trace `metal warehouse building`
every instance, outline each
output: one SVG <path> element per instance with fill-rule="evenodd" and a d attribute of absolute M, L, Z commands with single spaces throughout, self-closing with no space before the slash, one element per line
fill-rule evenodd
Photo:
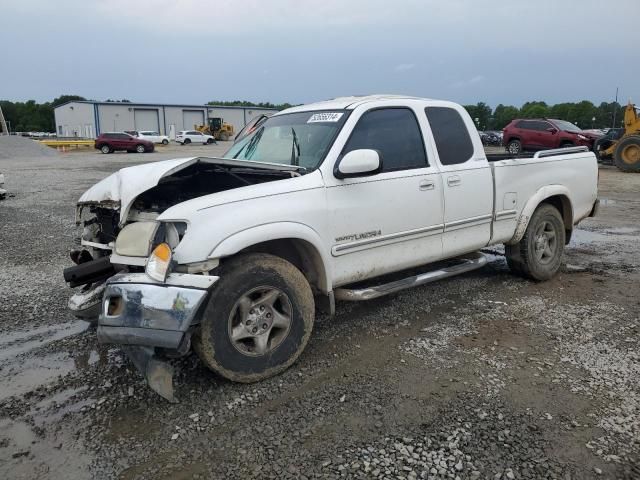
<path fill-rule="evenodd" d="M 74 101 L 57 106 L 54 110 L 55 114 L 56 132 L 59 137 L 79 137 L 94 138 L 101 133 L 128 130 L 147 130 L 156 131 L 175 139 L 176 132 L 193 129 L 195 125 L 206 125 L 209 118 L 221 117 L 226 122 L 232 125 L 237 133 L 248 121 L 261 114 L 273 114 L 278 110 L 253 107 L 235 107 L 208 105 L 171 105 L 116 102 Z"/>

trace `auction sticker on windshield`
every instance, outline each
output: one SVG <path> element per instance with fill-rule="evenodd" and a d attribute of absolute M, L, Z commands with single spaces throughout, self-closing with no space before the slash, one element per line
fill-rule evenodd
<path fill-rule="evenodd" d="M 338 122 L 342 116 L 344 112 L 324 112 L 322 113 L 316 113 L 311 116 L 307 122 L 307 123 L 326 122 Z"/>

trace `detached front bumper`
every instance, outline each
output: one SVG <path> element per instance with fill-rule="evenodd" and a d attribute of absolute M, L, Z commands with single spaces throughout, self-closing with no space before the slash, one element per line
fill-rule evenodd
<path fill-rule="evenodd" d="M 220 277 L 210 276 L 172 273 L 163 284 L 154 280 L 142 273 L 113 275 L 107 282 L 103 297 L 97 332 L 99 342 L 116 344 L 177 349 L 181 346 L 190 327 L 200 321 L 197 315 L 207 295 L 209 289 Z"/>

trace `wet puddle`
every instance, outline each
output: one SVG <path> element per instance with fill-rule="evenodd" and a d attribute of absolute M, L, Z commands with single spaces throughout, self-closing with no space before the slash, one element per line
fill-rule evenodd
<path fill-rule="evenodd" d="M 0 339 L 0 401 L 13 396 L 19 396 L 45 385 L 52 383 L 77 369 L 85 369 L 97 362 L 101 359 L 101 355 L 96 351 L 75 357 L 71 357 L 68 352 L 44 352 L 26 356 L 33 351 L 68 337 L 80 334 L 88 329 L 88 323 L 80 321 L 56 325 L 39 327 L 28 331 L 7 332 Z"/>
<path fill-rule="evenodd" d="M 12 332 L 4 333 L 0 339 L 0 362 L 17 357 L 17 356 L 70 336 L 76 335 L 85 331 L 89 328 L 89 323 L 82 321 L 77 321 L 57 325 L 41 327 L 28 331 Z"/>
<path fill-rule="evenodd" d="M 0 472 L 0 478 L 22 479 L 45 478 L 58 478 L 73 479 L 88 478 L 88 468 L 90 460 L 83 449 L 67 440 L 60 438 L 37 435 L 29 425 L 25 422 L 3 419 L 0 423 Z"/>
<path fill-rule="evenodd" d="M 639 240 L 640 229 L 631 227 L 619 227 L 596 231 L 591 231 L 579 229 L 575 229 L 572 234 L 570 245 L 573 246 L 584 245 L 594 243 L 619 243 L 634 242 Z"/>
<path fill-rule="evenodd" d="M 75 360 L 65 353 L 58 353 L 30 358 L 25 362 L 18 362 L 8 365 L 3 365 L 0 371 L 0 401 L 15 395 L 22 395 L 39 387 L 53 382 L 59 377 L 64 376 L 75 370 Z"/>

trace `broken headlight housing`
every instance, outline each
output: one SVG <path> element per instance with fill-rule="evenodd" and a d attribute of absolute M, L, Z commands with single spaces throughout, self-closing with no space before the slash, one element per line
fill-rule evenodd
<path fill-rule="evenodd" d="M 169 245 L 173 249 L 177 247 L 186 231 L 187 225 L 185 222 L 169 222 L 141 221 L 126 225 L 120 232 L 115 242 L 115 253 L 122 256 L 137 257 L 147 257 L 156 246 L 163 242 Z"/>
<path fill-rule="evenodd" d="M 139 257 L 147 257 L 152 249 L 158 228 L 158 222 L 136 222 L 126 225 L 119 233 L 115 242 L 115 253 L 122 256 Z"/>

